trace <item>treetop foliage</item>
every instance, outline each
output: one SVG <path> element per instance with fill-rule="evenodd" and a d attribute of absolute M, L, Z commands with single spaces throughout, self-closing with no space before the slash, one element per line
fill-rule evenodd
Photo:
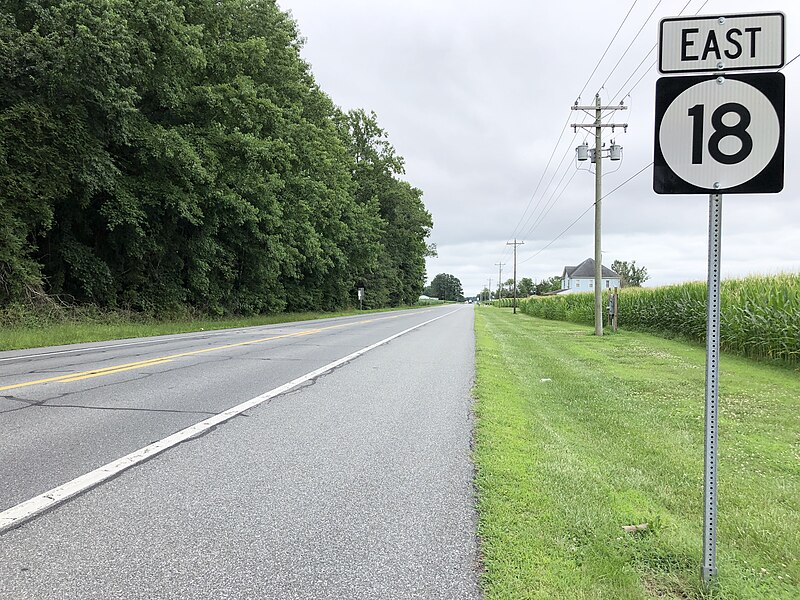
<path fill-rule="evenodd" d="M 650 277 L 647 271 L 647 267 L 636 267 L 636 260 L 631 262 L 615 260 L 612 264 L 612 268 L 616 273 L 620 275 L 620 285 L 622 288 L 629 287 L 641 287 Z"/>
<path fill-rule="evenodd" d="M 464 301 L 464 295 L 462 285 L 459 279 L 452 274 L 440 273 L 433 278 L 430 286 L 425 289 L 428 295 L 446 301 Z"/>
<path fill-rule="evenodd" d="M 374 114 L 361 110 L 342 112 L 319 87 L 300 55 L 301 41 L 295 21 L 269 0 L 9 0 L 0 12 L 0 305 L 23 299 L 33 290 L 104 306 L 156 312 L 188 307 L 215 314 L 334 308 L 355 303 L 357 286 L 366 286 L 366 307 L 415 302 L 424 284 L 424 261 L 432 221 L 422 202 L 422 192 L 401 179 L 403 165 Z"/>

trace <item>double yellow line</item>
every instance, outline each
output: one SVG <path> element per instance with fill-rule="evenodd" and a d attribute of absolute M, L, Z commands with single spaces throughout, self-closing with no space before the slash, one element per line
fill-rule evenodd
<path fill-rule="evenodd" d="M 51 382 L 66 383 L 128 371 L 171 362 L 175 359 L 238 347 L 257 344 L 275 340 L 310 335 L 333 329 L 391 319 L 399 318 L 404 314 L 399 314 L 386 317 L 382 317 L 360 321 L 344 323 L 315 329 L 311 329 L 298 332 L 273 336 L 198 350 L 179 353 L 147 360 L 129 363 L 108 367 L 19 383 L 4 386 L 0 386 L 0 391 L 22 388 Z"/>

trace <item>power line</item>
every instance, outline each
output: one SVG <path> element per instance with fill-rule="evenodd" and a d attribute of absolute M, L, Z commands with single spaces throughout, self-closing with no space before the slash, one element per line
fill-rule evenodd
<path fill-rule="evenodd" d="M 533 193 L 528 203 L 512 233 L 512 237 L 516 235 L 517 231 L 533 201 L 555 155 L 556 151 L 565 131 L 567 131 L 571 115 L 569 113 L 555 145 L 552 151 L 549 159 Z M 534 206 L 534 211 L 537 209 Z"/>
<path fill-rule="evenodd" d="M 543 191 L 538 203 L 525 223 L 522 229 L 526 228 L 534 217 L 536 209 L 539 206 L 546 195 L 553 181 L 557 175 L 562 165 L 572 151 L 572 143 L 566 149 L 554 172 L 547 185 Z M 533 227 L 534 229 L 540 220 L 541 219 L 537 218 Z M 530 233 L 531 229 L 529 229 L 523 237 L 527 237 Z M 556 190 L 565 176 L 565 174 L 556 186 Z M 573 137 L 572 141 L 574 143 L 575 138 L 577 137 L 577 132 Z M 564 170 L 564 174 L 568 173 L 568 170 Z M 548 206 L 546 202 L 545 207 Z"/>
<path fill-rule="evenodd" d="M 525 221 L 525 215 L 530 207 L 537 192 L 535 191 L 529 202 L 520 220 L 514 230 L 514 235 L 520 230 L 520 224 L 524 223 L 521 228 L 525 229 L 533 220 L 533 224 L 526 232 L 526 237 L 538 226 L 554 206 L 556 201 L 560 198 L 566 188 L 556 196 L 557 189 L 567 175 L 565 171 L 543 208 L 538 218 L 534 219 L 536 211 L 541 204 L 549 189 L 571 148 L 568 148 L 555 170 L 537 203 Z M 583 87 L 579 96 L 582 95 L 594 75 L 613 44 L 636 4 L 638 0 L 634 0 L 618 28 Z M 639 36 L 662 1 L 660 0 L 658 2 L 639 29 L 606 79 L 606 83 Z M 537 186 L 538 190 L 550 164 L 551 164 L 554 153 L 551 153 L 550 159 L 544 173 Z M 556 146 L 556 148 L 563 135 L 563 129 Z M 502 256 L 506 255 L 507 249 L 505 249 Z M 574 141 L 576 136 L 572 136 Z"/>
<path fill-rule="evenodd" d="M 536 257 L 553 244 L 572 228 L 576 224 L 590 211 L 594 208 L 595 203 L 593 202 L 573 221 L 559 234 L 534 254 L 526 259 L 518 262 L 522 264 Z M 654 164 L 651 161 L 650 163 L 609 192 L 603 195 L 599 200 L 603 200 L 631 181 Z"/>
<path fill-rule="evenodd" d="M 784 66 L 777 70 L 780 71 L 787 67 L 799 57 L 800 57 L 800 54 L 799 54 L 795 56 L 791 59 L 791 60 L 784 64 Z"/>
<path fill-rule="evenodd" d="M 546 217 L 569 186 L 578 171 L 577 169 L 572 169 L 572 175 L 556 197 L 556 192 L 566 176 L 569 170 L 565 170 L 559 182 L 551 195 L 549 202 L 545 207 L 539 217 L 532 226 L 526 233 L 525 237 L 529 238 L 536 229 Z"/>
<path fill-rule="evenodd" d="M 611 46 L 630 15 L 638 0 L 634 0 L 628 11 L 623 19 L 614 35 L 606 48 L 580 92 L 578 96 L 580 98 L 588 85 Z"/>
<path fill-rule="evenodd" d="M 555 170 L 537 203 L 528 216 L 528 212 L 547 173 L 569 122 L 569 116 L 561 131 L 543 172 L 534 191 L 513 231 L 512 236 L 521 231 L 520 226 L 524 229 L 532 220 L 548 191 L 570 149 L 568 148 Z M 583 93 L 616 39 L 638 1 L 634 0 L 609 43 L 580 92 L 579 98 Z M 536 228 L 543 218 L 547 215 L 561 195 L 555 196 L 556 191 L 566 175 L 565 171 L 550 197 L 550 202 L 546 203 L 539 218 L 535 220 L 531 231 Z M 624 57 L 651 17 L 662 0 L 659 1 L 636 34 L 622 56 Z M 509 250 L 505 247 L 500 259 L 505 258 Z M 621 57 L 617 64 L 609 75 L 609 78 L 623 58 Z"/>
<path fill-rule="evenodd" d="M 658 46 L 658 41 L 644 57 L 633 71 L 626 81 L 622 84 L 617 92 L 613 97 L 612 105 L 615 102 L 620 93 L 624 90 L 627 83 L 631 80 L 642 65 Z M 648 67 L 645 71 L 639 78 L 633 86 L 628 90 L 627 95 L 630 95 L 634 88 L 637 87 L 642 80 L 657 63 L 658 59 L 655 59 Z M 679 14 L 681 16 L 692 1 L 693 0 L 688 0 L 681 10 Z M 705 6 L 709 0 L 705 0 L 695 12 L 696 16 Z"/>
<path fill-rule="evenodd" d="M 616 103 L 617 98 L 624 89 L 628 82 L 634 77 L 636 73 L 639 69 L 647 60 L 655 49 L 659 46 L 657 42 L 643 58 L 628 78 L 620 87 L 620 88 L 613 97 L 612 104 Z M 647 69 L 646 73 L 649 71 L 652 66 Z"/>
<path fill-rule="evenodd" d="M 656 4 L 627 47 L 604 81 L 601 87 L 604 87 L 619 65 L 625 56 L 631 48 L 653 15 L 660 5 L 663 0 L 659 0 Z"/>
<path fill-rule="evenodd" d="M 529 237 L 534 230 L 539 226 L 568 188 L 572 181 L 576 172 L 568 180 L 559 193 L 558 189 L 567 174 L 565 170 L 549 197 L 542 205 L 550 187 L 561 169 L 565 159 L 571 148 L 568 148 L 562 157 L 532 210 L 530 208 L 552 163 L 559 145 L 566 130 L 566 125 L 561 131 L 557 141 L 552 151 L 547 164 L 527 205 L 515 227 L 513 235 L 525 231 L 524 237 Z M 638 0 L 634 0 L 618 28 L 580 92 L 583 93 L 598 69 L 634 8 Z M 604 81 L 603 86 L 607 83 L 625 56 L 630 50 L 663 0 L 659 0 L 658 4 L 650 13 Z M 657 47 L 657 42 L 644 57 L 628 77 L 614 96 L 613 103 Z M 629 90 L 628 95 L 637 87 L 657 62 L 656 59 Z M 608 196 L 643 171 L 640 171 L 604 196 Z M 678 14 L 683 14 L 694 0 L 688 0 Z M 705 0 L 693 14 L 698 14 L 709 1 Z M 501 256 L 501 260 L 509 254 L 508 247 L 504 247 Z M 799 57 L 799 55 L 790 60 L 784 67 Z M 540 215 L 536 218 L 536 214 L 541 205 Z M 572 137 L 574 143 L 577 134 Z M 566 230 L 551 242 L 564 234 Z"/>
<path fill-rule="evenodd" d="M 577 132 L 573 137 L 566 149 L 547 184 L 543 190 L 539 199 L 527 218 L 523 225 L 522 223 L 525 218 L 528 209 L 541 185 L 541 183 L 547 174 L 548 168 L 546 167 L 526 208 L 511 237 L 514 237 L 520 229 L 521 223 L 523 230 L 529 224 L 547 193 L 553 181 L 557 175 L 565 159 L 568 155 L 577 136 Z M 554 149 L 548 162 L 548 167 L 551 163 L 566 128 L 565 126 Z M 501 254 L 500 260 L 507 258 L 509 251 L 507 245 Z M 567 124 L 570 122 L 568 116 Z"/>

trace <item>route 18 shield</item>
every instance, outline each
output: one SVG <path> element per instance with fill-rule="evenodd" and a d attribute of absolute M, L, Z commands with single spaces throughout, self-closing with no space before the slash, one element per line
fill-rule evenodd
<path fill-rule="evenodd" d="M 656 83 L 656 113 L 653 190 L 660 194 L 753 193 L 776 193 L 782 191 L 784 174 L 784 128 L 785 78 L 779 73 L 740 75 L 675 77 L 661 78 Z"/>

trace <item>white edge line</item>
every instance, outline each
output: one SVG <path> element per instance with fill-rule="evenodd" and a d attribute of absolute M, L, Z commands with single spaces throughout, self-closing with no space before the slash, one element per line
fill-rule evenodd
<path fill-rule="evenodd" d="M 25 522 L 79 494 L 181 443 L 231 419 L 238 415 L 325 373 L 403 335 L 454 313 L 461 309 L 457 309 L 415 325 L 288 382 L 267 392 L 181 430 L 169 436 L 124 456 L 19 504 L 0 512 L 0 534 L 19 526 Z"/>

